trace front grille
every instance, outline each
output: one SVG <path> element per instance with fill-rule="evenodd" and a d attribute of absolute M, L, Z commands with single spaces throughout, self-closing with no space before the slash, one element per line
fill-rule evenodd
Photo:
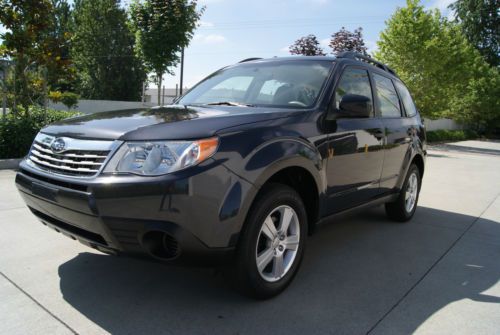
<path fill-rule="evenodd" d="M 30 172 L 24 169 L 20 169 L 21 173 L 35 179 L 51 184 L 83 192 L 88 192 L 88 188 L 86 185 L 67 182 L 58 180 L 51 178 L 46 177 L 33 173 Z"/>
<path fill-rule="evenodd" d="M 36 137 L 29 154 L 29 160 L 39 168 L 45 171 L 64 175 L 80 177 L 91 177 L 96 175 L 102 168 L 111 150 L 112 141 L 103 141 L 77 140 L 69 138 L 64 138 L 69 144 L 66 150 L 59 152 L 55 152 L 51 147 L 52 142 L 57 139 L 49 135 L 40 134 Z M 95 145 L 95 150 L 92 145 Z"/>

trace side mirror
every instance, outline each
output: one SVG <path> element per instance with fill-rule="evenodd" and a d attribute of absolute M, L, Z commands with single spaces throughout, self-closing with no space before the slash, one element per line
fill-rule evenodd
<path fill-rule="evenodd" d="M 371 99 L 365 96 L 358 95 L 352 94 L 347 94 L 342 97 L 339 107 L 341 108 L 338 112 L 339 118 L 367 118 L 371 116 L 372 112 L 372 104 Z"/>

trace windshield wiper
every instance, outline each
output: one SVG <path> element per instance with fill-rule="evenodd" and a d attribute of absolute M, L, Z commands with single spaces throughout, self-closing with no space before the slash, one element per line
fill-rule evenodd
<path fill-rule="evenodd" d="M 255 107 L 255 106 L 251 104 L 247 104 L 235 102 L 227 101 L 223 101 L 219 102 L 208 103 L 205 105 L 214 105 L 212 106 L 221 105 L 229 106 L 244 107 Z"/>

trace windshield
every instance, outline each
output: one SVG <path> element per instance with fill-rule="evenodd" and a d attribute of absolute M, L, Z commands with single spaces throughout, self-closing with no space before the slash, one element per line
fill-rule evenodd
<path fill-rule="evenodd" d="M 308 108 L 314 105 L 330 72 L 333 62 L 320 60 L 316 61 L 281 61 L 245 63 L 223 69 L 211 75 L 186 94 L 178 103 L 185 105 L 218 105 L 264 107 L 287 108 Z"/>

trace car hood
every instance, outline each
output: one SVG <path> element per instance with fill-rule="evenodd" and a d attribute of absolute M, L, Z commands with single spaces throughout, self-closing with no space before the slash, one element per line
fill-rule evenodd
<path fill-rule="evenodd" d="M 179 105 L 173 105 L 156 108 L 150 108 L 116 111 L 96 113 L 64 120 L 50 125 L 42 129 L 44 133 L 56 136 L 91 139 L 152 140 L 170 140 L 203 138 L 213 136 L 220 130 L 244 124 L 275 119 L 299 113 L 297 110 L 284 110 L 260 108 L 216 106 L 218 108 L 208 107 L 190 107 Z"/>

